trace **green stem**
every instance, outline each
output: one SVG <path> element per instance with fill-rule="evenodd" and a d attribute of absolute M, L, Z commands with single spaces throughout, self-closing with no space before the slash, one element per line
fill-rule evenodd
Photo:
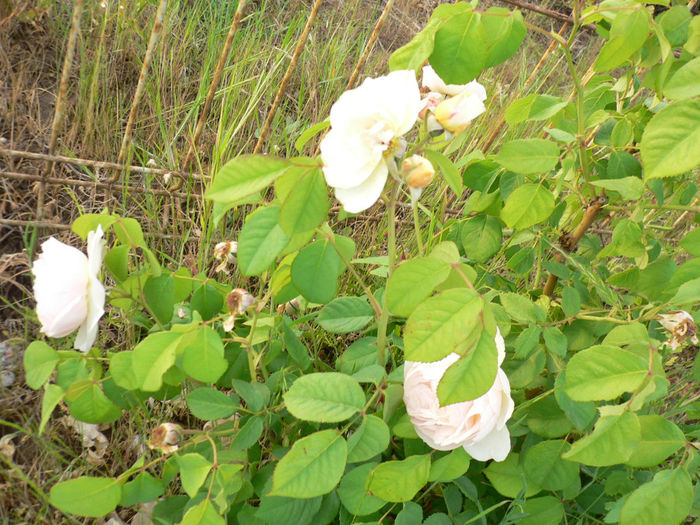
<path fill-rule="evenodd" d="M 571 75 L 575 85 L 576 97 L 577 125 L 577 141 L 579 150 L 579 154 L 582 172 L 584 178 L 587 182 L 590 178 L 590 168 L 586 149 L 585 138 L 584 103 L 584 88 L 572 57 L 568 43 L 562 46 L 564 51 Z M 572 35 L 575 34 L 572 30 Z"/>
<path fill-rule="evenodd" d="M 401 184 L 397 181 L 394 191 L 388 203 L 388 245 L 387 249 L 388 257 L 388 261 L 387 280 L 391 275 L 394 268 L 396 256 L 396 222 L 395 218 L 396 204 L 401 192 Z M 382 297 L 382 304 L 381 313 L 378 321 L 377 344 L 377 359 L 379 366 L 384 366 L 386 359 L 387 333 L 389 314 L 386 302 L 386 292 Z M 388 162 L 390 171 L 397 171 L 396 165 L 392 162 Z"/>
<path fill-rule="evenodd" d="M 419 253 L 422 257 L 425 253 L 424 247 L 420 230 L 420 226 L 418 208 L 418 203 L 417 199 L 412 200 L 413 222 L 414 220 L 415 235 Z"/>

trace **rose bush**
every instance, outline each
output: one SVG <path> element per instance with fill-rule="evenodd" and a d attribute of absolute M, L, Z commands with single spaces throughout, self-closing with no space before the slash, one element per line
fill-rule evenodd
<path fill-rule="evenodd" d="M 510 450 L 510 436 L 506 423 L 511 416 L 514 408 L 514 403 L 510 395 L 510 386 L 507 376 L 500 367 L 505 357 L 505 343 L 499 331 L 495 337 L 498 354 L 499 369 L 493 385 L 487 393 L 476 399 L 441 407 L 437 393 L 438 385 L 446 370 L 460 358 L 459 354 L 453 353 L 438 361 L 429 363 L 406 361 L 404 369 L 404 400 L 407 412 L 417 433 L 425 443 L 436 450 L 451 450 L 461 446 L 475 459 L 482 461 L 492 459 L 503 462 Z"/>
<path fill-rule="evenodd" d="M 345 92 L 333 105 L 330 114 L 331 129 L 320 145 L 324 176 L 328 185 L 334 188 L 336 197 L 348 212 L 357 213 L 368 208 L 377 201 L 386 182 L 388 174 L 387 160 L 402 155 L 405 145 L 401 137 L 412 128 L 420 107 L 420 94 L 414 73 L 410 71 L 395 71 L 383 77 L 366 79 L 359 87 Z"/>
<path fill-rule="evenodd" d="M 87 244 L 87 257 L 77 249 L 61 242 L 52 237 L 42 244 L 42 252 L 33 265 L 32 270 L 35 278 L 34 285 L 34 293 L 37 304 L 36 311 L 41 324 L 41 332 L 50 337 L 64 337 L 79 328 L 73 347 L 85 352 L 89 351 L 97 335 L 98 321 L 104 313 L 105 289 L 98 277 L 102 261 L 102 251 L 104 244 L 102 227 L 98 226 L 97 230 L 89 233 Z"/>

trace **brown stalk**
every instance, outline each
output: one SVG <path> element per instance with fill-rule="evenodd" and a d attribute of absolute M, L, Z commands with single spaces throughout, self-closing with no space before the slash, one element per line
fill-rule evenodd
<path fill-rule="evenodd" d="M 168 175 L 182 177 L 189 177 L 199 181 L 207 181 L 209 177 L 196 173 L 192 174 L 164 169 L 136 166 L 129 166 L 118 163 L 68 157 L 64 156 L 43 154 L 39 153 L 18 150 L 4 149 L 0 149 L 0 155 L 4 155 L 15 158 L 23 158 L 65 163 L 73 165 L 90 167 L 98 169 L 106 169 L 125 170 L 137 173 L 163 175 Z"/>
<path fill-rule="evenodd" d="M 117 163 L 121 164 L 125 158 L 132 139 L 133 129 L 136 112 L 146 87 L 148 73 L 153 56 L 155 48 L 162 30 L 167 0 L 161 0 L 156 15 L 140 74 L 130 111 L 118 158 Z M 113 184 L 120 177 L 120 172 L 116 172 L 108 181 Z"/>
<path fill-rule="evenodd" d="M 556 11 L 525 2 L 521 0 L 501 0 L 505 3 L 519 7 L 523 9 L 535 12 L 556 20 L 558 20 L 573 25 L 574 21 L 572 17 Z"/>
<path fill-rule="evenodd" d="M 83 6 L 83 0 L 75 0 L 73 8 L 73 13 L 70 32 L 66 46 L 66 53 L 64 59 L 59 85 L 59 89 L 49 142 L 48 151 L 49 155 L 53 155 L 55 148 L 60 127 L 64 116 L 70 75 L 74 58 L 77 39 L 80 32 L 80 22 Z M 39 185 L 37 197 L 37 221 L 43 220 L 43 212 L 45 192 L 45 184 L 42 180 Z M 43 173 L 45 177 L 50 173 L 53 168 L 53 162 L 48 162 Z"/>
<path fill-rule="evenodd" d="M 182 170 L 186 172 L 194 154 L 195 149 L 204 127 L 215 93 L 220 81 L 224 67 L 228 58 L 233 42 L 234 37 L 237 31 L 247 0 L 240 0 L 229 30 L 224 47 L 220 56 L 200 115 L 198 120 L 194 134 L 187 153 L 183 162 Z M 181 179 L 173 189 L 179 189 L 185 179 Z"/>
<path fill-rule="evenodd" d="M 296 66 L 320 7 L 324 0 L 315 0 L 311 11 L 309 14 L 307 22 L 299 39 L 291 60 L 286 71 L 271 107 L 269 111 L 258 140 L 255 145 L 253 153 L 256 154 L 260 152 L 270 130 L 273 119 L 285 93 L 287 85 Z"/>
<path fill-rule="evenodd" d="M 588 229 L 592 224 L 597 216 L 601 208 L 606 202 L 605 197 L 599 196 L 588 206 L 582 219 L 575 231 L 567 240 L 565 250 L 570 253 L 575 251 L 578 243 Z M 558 277 L 550 273 L 543 290 L 543 294 L 552 297 L 556 285 L 558 281 Z M 555 261 L 561 263 L 565 261 L 565 257 L 562 253 L 558 253 L 555 257 Z"/>
<path fill-rule="evenodd" d="M 93 76 L 90 88 L 90 93 L 86 112 L 87 120 L 85 127 L 84 138 L 84 143 L 88 143 L 92 131 L 94 120 L 94 108 L 96 95 L 98 87 L 99 69 L 102 53 L 105 45 L 107 24 L 110 11 L 110 3 L 106 2 L 104 11 L 104 20 L 100 36 L 99 42 L 95 59 L 95 63 L 93 71 Z"/>

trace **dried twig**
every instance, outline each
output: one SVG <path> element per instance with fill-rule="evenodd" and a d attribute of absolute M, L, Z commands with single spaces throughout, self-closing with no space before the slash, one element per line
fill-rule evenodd
<path fill-rule="evenodd" d="M 319 9 L 324 0 L 315 0 L 306 24 L 296 46 L 291 60 L 289 64 L 268 114 L 253 152 L 255 154 L 259 153 L 270 131 L 271 125 L 277 110 L 285 93 L 287 85 L 292 75 L 314 22 Z"/>
<path fill-rule="evenodd" d="M 158 39 L 162 30 L 167 0 L 161 0 L 159 6 L 151 33 L 148 45 L 140 73 L 139 78 L 130 111 L 117 162 L 121 164 L 125 158 L 132 139 L 133 129 L 136 112 L 146 87 L 148 73 Z M 113 183 L 119 178 L 120 172 L 116 172 L 108 182 Z"/>
<path fill-rule="evenodd" d="M 129 166 L 118 163 L 77 158 L 55 155 L 50 155 L 25 151 L 0 148 L 0 155 L 4 155 L 15 158 L 24 158 L 38 160 L 45 160 L 53 162 L 58 162 L 81 166 L 85 166 L 97 169 L 112 169 L 120 171 L 125 170 L 137 173 L 187 177 L 199 182 L 208 180 L 207 176 L 196 173 L 192 174 L 164 169 L 136 166 Z"/>
<path fill-rule="evenodd" d="M 519 7 L 523 9 L 535 12 L 556 20 L 558 20 L 573 25 L 574 21 L 572 17 L 556 11 L 525 2 L 521 0 L 500 0 L 505 3 Z"/>

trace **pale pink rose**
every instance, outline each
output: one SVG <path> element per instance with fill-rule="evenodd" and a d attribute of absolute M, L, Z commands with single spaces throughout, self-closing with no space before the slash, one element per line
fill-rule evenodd
<path fill-rule="evenodd" d="M 452 353 L 440 361 L 429 363 L 406 361 L 404 369 L 404 400 L 408 414 L 418 435 L 431 447 L 438 450 L 451 450 L 461 446 L 475 459 L 482 461 L 492 459 L 503 462 L 510 450 L 510 437 L 506 422 L 512 415 L 514 404 L 510 396 L 510 386 L 506 374 L 499 368 L 494 383 L 487 393 L 477 399 L 440 407 L 437 395 L 437 387 L 446 370 L 460 358 L 459 354 Z M 504 340 L 498 331 L 495 338 L 499 356 L 499 366 L 503 361 L 505 354 Z"/>
<path fill-rule="evenodd" d="M 37 304 L 36 311 L 42 326 L 41 332 L 50 337 L 63 337 L 79 329 L 73 348 L 88 352 L 96 338 L 99 318 L 104 314 L 105 290 L 98 277 L 102 261 L 102 252 L 104 244 L 102 227 L 98 226 L 97 230 L 88 234 L 87 257 L 80 251 L 59 241 L 52 237 L 42 244 L 42 252 L 31 268 L 35 277 L 34 286 L 34 293 Z"/>
<path fill-rule="evenodd" d="M 424 66 L 422 85 L 432 91 L 424 100 L 424 109 L 432 112 L 437 123 L 449 132 L 457 134 L 464 130 L 471 121 L 485 111 L 484 101 L 487 97 L 485 88 L 475 80 L 463 85 L 445 84 L 435 72 L 431 66 Z M 438 95 L 448 96 L 443 100 L 438 99 Z"/>

